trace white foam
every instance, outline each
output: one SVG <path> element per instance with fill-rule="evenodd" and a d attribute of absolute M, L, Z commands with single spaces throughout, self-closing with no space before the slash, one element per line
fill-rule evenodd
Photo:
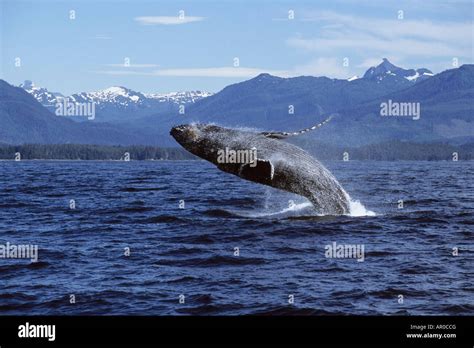
<path fill-rule="evenodd" d="M 317 212 L 312 203 L 305 198 L 293 195 L 294 196 L 289 196 L 286 194 L 277 193 L 271 190 L 267 190 L 265 196 L 265 202 L 264 209 L 259 211 L 251 210 L 253 211 L 230 211 L 230 213 L 243 217 L 251 218 L 270 217 L 281 217 L 316 216 L 320 217 L 326 215 Z M 365 208 L 363 204 L 358 200 L 354 200 L 343 190 L 345 197 L 349 203 L 349 213 L 344 216 L 357 217 L 376 216 L 376 213 Z M 279 203 L 284 202 L 289 202 L 289 204 L 282 207 Z"/>
<path fill-rule="evenodd" d="M 353 217 L 372 216 L 376 216 L 375 212 L 366 209 L 362 203 L 360 201 L 356 200 L 349 199 L 349 206 L 350 212 L 348 215 Z"/>
<path fill-rule="evenodd" d="M 299 203 L 295 203 L 291 205 L 286 208 L 276 211 L 266 211 L 259 213 L 252 212 L 232 211 L 232 213 L 243 217 L 248 217 L 255 218 L 273 216 L 284 215 L 288 213 L 291 215 L 291 214 L 308 208 L 313 209 L 313 205 L 310 202 L 306 201 L 305 202 Z"/>
<path fill-rule="evenodd" d="M 285 208 L 275 211 L 270 211 L 258 212 L 253 211 L 249 212 L 237 211 L 229 211 L 232 213 L 242 217 L 253 218 L 267 217 L 276 216 L 298 216 L 298 212 L 305 210 L 311 210 L 308 211 L 309 215 L 318 216 L 324 216 L 324 214 L 320 214 L 316 213 L 312 204 L 308 200 L 300 203 L 296 203 Z M 345 216 L 355 217 L 376 216 L 376 213 L 365 208 L 361 202 L 357 200 L 353 200 L 349 198 L 349 208 L 350 212 Z"/>
<path fill-rule="evenodd" d="M 291 205 L 287 208 L 275 213 L 271 213 L 270 215 L 284 214 L 285 213 L 290 212 L 294 212 L 302 210 L 309 207 L 313 207 L 313 205 L 309 202 L 304 202 L 300 203 L 296 203 Z"/>

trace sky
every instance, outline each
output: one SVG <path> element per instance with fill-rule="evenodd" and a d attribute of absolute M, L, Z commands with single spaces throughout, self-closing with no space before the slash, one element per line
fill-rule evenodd
<path fill-rule="evenodd" d="M 67 1 L 45 0 L 0 0 L 0 77 L 15 86 L 29 79 L 37 85 L 65 94 L 99 90 L 112 86 L 123 86 L 145 93 L 162 93 L 187 90 L 218 91 L 230 84 L 246 80 L 264 72 L 283 77 L 306 75 L 345 78 L 363 74 L 369 67 L 379 64 L 384 56 L 398 66 L 406 68 L 426 67 L 436 73 L 462 65 L 474 63 L 474 0 L 415 0 L 381 1 L 359 0 L 301 1 L 256 0 L 250 1 L 189 1 L 97 0 Z"/>

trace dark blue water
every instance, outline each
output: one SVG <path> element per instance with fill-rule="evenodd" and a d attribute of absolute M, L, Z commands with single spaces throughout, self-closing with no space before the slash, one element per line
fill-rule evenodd
<path fill-rule="evenodd" d="M 359 215 L 372 211 L 376 216 L 355 216 L 329 217 L 319 216 L 303 198 L 251 183 L 221 172 L 206 162 L 74 162 L 0 162 L 0 244 L 38 244 L 39 260 L 0 259 L 0 314 L 137 314 L 141 315 L 284 314 L 388 314 L 465 315 L 474 313 L 473 263 L 474 162 L 330 162 L 326 164 L 353 199 L 360 200 L 363 206 L 354 205 Z M 334 242 L 341 244 L 364 244 L 365 260 L 325 258 L 325 246 Z M 76 209 L 69 209 L 70 198 L 76 201 Z M 459 247 L 459 256 L 452 256 L 453 247 Z M 404 200 L 404 209 L 397 208 L 399 199 Z M 76 304 L 70 304 L 70 294 L 75 294 Z M 294 304 L 288 304 L 289 295 L 294 295 Z M 128 246 L 131 252 L 130 257 L 123 254 Z M 184 210 L 179 207 L 179 200 L 184 200 Z M 233 256 L 237 246 L 241 256 Z M 184 295 L 184 303 L 179 303 L 179 295 Z"/>

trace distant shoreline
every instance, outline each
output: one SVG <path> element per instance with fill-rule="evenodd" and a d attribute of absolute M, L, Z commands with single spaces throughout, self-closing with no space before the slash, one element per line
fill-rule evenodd
<path fill-rule="evenodd" d="M 54 144 L 34 144 L 14 145 L 0 144 L 0 161 L 58 161 L 104 161 L 117 162 L 140 161 L 191 161 L 200 159 L 181 147 L 160 147 L 140 145 L 125 146 L 121 145 Z M 474 143 L 455 145 L 444 143 L 417 143 L 398 141 L 394 141 L 357 147 L 341 147 L 305 140 L 301 140 L 294 143 L 304 149 L 317 159 L 323 161 L 353 160 L 366 161 L 456 161 L 469 161 L 474 160 Z"/>
<path fill-rule="evenodd" d="M 192 162 L 199 161 L 206 162 L 206 161 L 198 158 L 196 159 L 179 159 L 173 160 L 169 159 L 157 160 L 152 160 L 148 159 L 142 160 L 132 160 L 128 161 L 120 160 L 98 159 L 83 160 L 81 159 L 25 159 L 18 161 L 10 159 L 0 159 L 0 162 L 117 162 L 121 162 L 125 163 L 130 162 Z M 396 159 L 392 160 L 384 159 L 351 159 L 350 161 L 346 161 L 339 159 L 321 159 L 315 158 L 322 161 L 337 162 L 452 162 L 452 160 L 440 159 L 429 160 L 409 159 Z M 461 159 L 456 162 L 474 162 L 474 159 Z"/>
<path fill-rule="evenodd" d="M 32 158 L 30 159 L 23 159 L 18 161 L 13 159 L 0 159 L 0 162 L 38 162 L 42 161 L 47 162 L 45 161 L 52 162 L 126 162 L 163 162 L 196 161 L 201 161 L 201 159 L 174 159 L 176 160 L 168 159 L 154 159 L 134 160 L 132 159 L 128 161 L 121 160 L 105 159 L 59 159 L 49 158 L 51 159 L 45 158 Z"/>

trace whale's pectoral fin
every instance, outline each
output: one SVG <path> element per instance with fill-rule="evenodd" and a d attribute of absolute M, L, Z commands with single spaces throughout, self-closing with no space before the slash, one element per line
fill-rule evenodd
<path fill-rule="evenodd" d="M 239 176 L 245 179 L 258 182 L 268 182 L 272 180 L 274 175 L 274 167 L 271 161 L 258 159 L 254 162 L 242 165 L 239 171 Z"/>

